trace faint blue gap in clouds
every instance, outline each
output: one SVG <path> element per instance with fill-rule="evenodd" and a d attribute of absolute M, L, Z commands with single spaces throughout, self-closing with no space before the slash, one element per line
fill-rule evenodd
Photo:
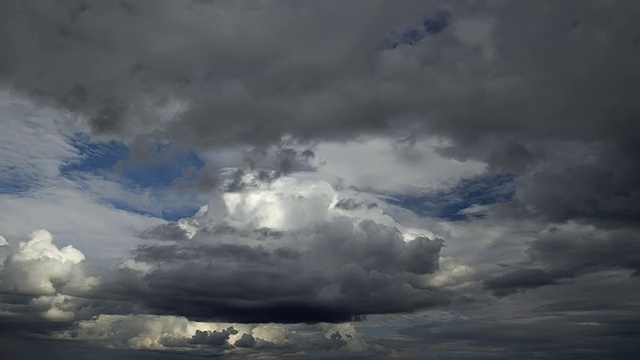
<path fill-rule="evenodd" d="M 67 164 L 60 169 L 62 175 L 65 176 L 73 172 L 78 172 L 101 173 L 107 171 L 111 171 L 116 163 L 121 160 L 126 160 L 129 155 L 128 147 L 122 142 L 113 140 L 106 142 L 93 142 L 88 134 L 80 133 L 76 133 L 70 139 L 70 143 L 81 153 L 81 160 Z"/>
<path fill-rule="evenodd" d="M 9 167 L 2 167 L 0 169 L 4 174 L 0 178 L 0 194 L 12 194 L 18 196 L 32 189 L 38 185 L 39 181 L 20 172 L 20 169 L 16 166 Z"/>
<path fill-rule="evenodd" d="M 204 166 L 204 162 L 194 153 L 190 151 L 183 151 L 172 154 L 162 161 L 144 162 L 135 162 L 130 160 L 130 152 L 128 147 L 125 143 L 118 141 L 97 142 L 92 140 L 88 134 L 76 133 L 70 140 L 71 144 L 81 153 L 81 160 L 65 164 L 60 170 L 61 176 L 78 183 L 83 184 L 86 189 L 95 193 L 104 201 L 119 209 L 146 215 L 160 216 L 168 220 L 176 220 L 193 214 L 202 204 L 202 198 L 196 190 L 178 189 L 172 186 L 174 182 L 182 177 L 186 169 L 190 168 L 198 170 Z M 116 183 L 125 191 L 131 193 L 131 199 L 121 196 L 111 196 L 105 191 L 101 192 L 91 188 L 91 176 Z M 150 151 L 158 153 L 167 151 L 168 147 L 166 143 L 159 143 L 149 145 Z M 157 203 L 157 210 L 153 210 L 149 203 L 136 204 L 136 199 L 142 198 L 142 192 L 150 198 L 149 202 Z M 116 171 L 117 163 L 121 167 Z"/>
<path fill-rule="evenodd" d="M 451 13 L 444 10 L 440 10 L 432 17 L 425 17 L 421 25 L 407 27 L 400 32 L 392 31 L 387 33 L 382 43 L 382 49 L 393 49 L 402 44 L 415 45 L 428 35 L 435 35 L 441 33 L 451 23 Z"/>
<path fill-rule="evenodd" d="M 122 176 L 140 186 L 147 187 L 158 187 L 171 186 L 177 180 L 183 176 L 184 170 L 191 168 L 199 169 L 204 166 L 204 162 L 194 153 L 190 151 L 186 151 L 171 157 L 169 161 L 158 163 L 141 163 L 137 164 L 129 161 L 125 161 L 121 172 Z"/>
<path fill-rule="evenodd" d="M 510 174 L 484 175 L 462 180 L 449 189 L 432 192 L 418 196 L 401 196 L 387 201 L 393 204 L 411 210 L 420 215 L 445 219 L 451 221 L 461 221 L 482 218 L 484 214 L 466 214 L 462 211 L 473 206 L 483 206 L 510 201 L 515 193 L 513 184 L 514 176 Z"/>

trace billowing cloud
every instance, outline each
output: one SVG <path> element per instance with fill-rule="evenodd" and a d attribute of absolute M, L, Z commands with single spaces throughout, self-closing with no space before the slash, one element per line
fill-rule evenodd
<path fill-rule="evenodd" d="M 5 290 L 34 296 L 43 295 L 53 295 L 60 291 L 70 292 L 79 291 L 86 291 L 97 283 L 94 277 L 87 277 L 82 270 L 81 265 L 84 259 L 84 255 L 70 245 L 60 249 L 54 245 L 52 236 L 47 230 L 39 230 L 32 233 L 30 241 L 19 243 L 19 248 L 5 259 L 0 272 L 0 287 Z"/>
<path fill-rule="evenodd" d="M 447 297 L 434 291 L 414 288 L 406 279 L 406 274 L 430 274 L 437 270 L 442 240 L 419 236 L 406 239 L 401 227 L 379 209 L 346 210 L 335 205 L 340 203 L 338 192 L 327 182 L 295 177 L 282 177 L 272 182 L 264 182 L 248 173 L 241 191 L 225 193 L 211 201 L 206 210 L 192 219 L 186 219 L 175 225 L 158 227 L 149 232 L 166 241 L 139 246 L 135 253 L 135 262 L 146 265 L 142 272 L 126 266 L 104 285 L 105 290 L 144 304 L 154 311 L 164 314 L 181 315 L 203 320 L 218 320 L 238 322 L 332 322 L 352 320 L 368 314 L 404 312 L 444 303 Z"/>
<path fill-rule="evenodd" d="M 301 350 L 318 354 L 329 353 L 346 355 L 362 353 L 369 354 L 384 353 L 383 349 L 369 337 L 357 331 L 351 323 L 310 325 L 298 325 L 294 330 L 282 325 L 268 324 L 245 324 L 198 322 L 190 321 L 183 317 L 138 315 L 134 316 L 103 315 L 93 319 L 81 321 L 75 329 L 68 331 L 60 331 L 55 334 L 55 338 L 89 342 L 112 348 L 165 351 L 181 354 L 191 354 L 200 356 L 221 355 L 233 358 L 250 357 L 262 353 L 278 356 L 292 355 Z"/>
<path fill-rule="evenodd" d="M 84 265 L 85 255 L 70 245 L 59 249 L 53 242 L 52 234 L 45 230 L 37 230 L 32 233 L 30 240 L 18 244 L 18 249 L 11 249 L 8 244 L 0 245 L 3 249 L 6 256 L 0 266 L 0 312 L 0 323 L 10 322 L 18 319 L 26 324 L 42 321 L 66 322 L 76 319 L 76 315 L 84 316 L 82 308 L 90 303 L 78 297 L 88 294 L 98 283 L 99 279 L 86 273 Z M 39 326 L 45 331 L 50 327 L 46 325 L 33 325 Z"/>

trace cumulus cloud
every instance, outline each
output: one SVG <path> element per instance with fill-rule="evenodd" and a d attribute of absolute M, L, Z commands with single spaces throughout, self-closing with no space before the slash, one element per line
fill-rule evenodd
<path fill-rule="evenodd" d="M 300 323 L 337 322 L 362 319 L 365 315 L 404 312 L 445 304 L 448 296 L 433 289 L 413 287 L 406 274 L 427 275 L 438 270 L 442 240 L 429 238 L 416 229 L 403 227 L 377 207 L 352 208 L 335 206 L 347 196 L 355 202 L 371 202 L 369 195 L 358 196 L 352 189 L 342 194 L 327 182 L 306 176 L 283 176 L 276 179 L 262 179 L 255 173 L 246 176 L 241 190 L 219 194 L 193 217 L 155 227 L 142 234 L 149 240 L 136 248 L 131 259 L 123 261 L 117 269 L 101 271 L 100 279 L 87 275 L 84 254 L 71 246 L 59 248 L 53 244 L 52 234 L 45 230 L 34 231 L 30 240 L 19 244 L 17 250 L 9 253 L 0 272 L 1 285 L 5 292 L 31 297 L 30 305 L 40 313 L 42 318 L 54 321 L 83 319 L 103 313 L 125 313 L 133 310 L 205 321 Z M 221 329 L 202 328 L 190 335 L 187 340 L 141 340 L 145 345 L 129 343 L 132 347 L 161 348 L 178 344 L 249 348 L 262 345 L 263 338 L 251 333 L 246 336 L 226 327 Z M 344 342 L 349 349 L 366 349 L 361 337 L 354 338 L 353 328 L 337 328 L 327 336 L 320 347 L 341 348 Z"/>
<path fill-rule="evenodd" d="M 0 246 L 6 256 L 0 266 L 0 324 L 6 324 L 15 321 L 28 329 L 32 325 L 42 333 L 57 327 L 46 322 L 51 322 L 71 325 L 70 321 L 92 315 L 101 305 L 97 302 L 81 298 L 91 292 L 99 282 L 99 278 L 87 274 L 84 264 L 85 255 L 70 245 L 60 248 L 55 245 L 51 233 L 45 230 L 36 230 L 31 235 L 29 240 L 18 244 L 18 248 L 13 248 L 6 244 Z"/>
<path fill-rule="evenodd" d="M 405 274 L 428 274 L 437 270 L 442 240 L 404 234 L 400 226 L 378 209 L 345 210 L 336 206 L 340 194 L 328 182 L 302 177 L 282 177 L 274 181 L 262 181 L 255 175 L 247 174 L 246 184 L 241 191 L 224 193 L 211 202 L 205 211 L 170 226 L 155 227 L 151 232 L 166 241 L 139 246 L 135 252 L 135 262 L 145 267 L 125 266 L 104 284 L 104 290 L 143 304 L 158 313 L 185 316 L 205 320 L 218 320 L 240 322 L 336 322 L 356 319 L 368 314 L 402 312 L 436 305 L 446 302 L 446 296 L 433 291 L 414 288 L 405 279 Z"/>
<path fill-rule="evenodd" d="M 85 257 L 81 252 L 70 245 L 60 249 L 54 245 L 52 236 L 47 230 L 38 230 L 32 233 L 30 240 L 19 243 L 19 248 L 5 259 L 0 274 L 0 285 L 4 290 L 36 296 L 41 295 L 53 295 L 60 291 L 86 291 L 96 284 L 96 278 L 85 276 L 81 264 Z"/>
<path fill-rule="evenodd" d="M 162 351 L 170 351 L 176 353 L 200 355 L 224 355 L 231 358 L 252 356 L 256 354 L 289 355 L 302 351 L 321 354 L 330 351 L 340 351 L 344 354 L 366 352 L 373 353 L 382 351 L 372 339 L 361 333 L 350 323 L 310 325 L 299 325 L 292 328 L 275 324 L 246 324 L 199 322 L 191 321 L 183 317 L 139 315 L 133 316 L 111 315 L 102 315 L 93 319 L 80 321 L 76 329 L 55 332 L 54 338 L 91 342 L 114 348 Z"/>

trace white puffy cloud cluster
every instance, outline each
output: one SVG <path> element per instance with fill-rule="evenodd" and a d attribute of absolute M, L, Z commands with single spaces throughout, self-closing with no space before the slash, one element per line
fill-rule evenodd
<path fill-rule="evenodd" d="M 51 320 L 68 320 L 74 318 L 74 295 L 82 295 L 98 284 L 98 278 L 86 275 L 83 265 L 85 258 L 84 254 L 70 245 L 60 248 L 55 245 L 51 233 L 45 230 L 35 230 L 28 241 L 19 243 L 17 249 L 12 249 L 4 238 L 0 239 L 0 251 L 3 255 L 2 263 L 0 267 L 0 289 L 6 294 L 13 294 L 30 298 L 27 308 L 20 310 L 39 313 L 43 318 Z"/>
<path fill-rule="evenodd" d="M 346 218 L 355 223 L 365 220 L 370 220 L 383 225 L 397 228 L 402 234 L 406 242 L 421 236 L 435 238 L 429 230 L 404 226 L 385 212 L 385 202 L 381 197 L 350 187 L 346 188 L 337 181 L 327 181 L 325 175 L 312 173 L 299 173 L 281 177 L 271 181 L 261 180 L 256 172 L 248 172 L 242 176 L 241 183 L 238 190 L 225 192 L 220 195 L 214 195 L 209 203 L 192 217 L 180 220 L 177 225 L 191 238 L 201 229 L 219 224 L 241 229 L 261 229 L 266 228 L 278 231 L 295 231 L 312 228 L 322 223 L 340 218 Z"/>
<path fill-rule="evenodd" d="M 60 291 L 81 291 L 86 290 L 97 283 L 95 278 L 85 276 L 81 264 L 85 258 L 83 253 L 69 245 L 61 249 L 54 245 L 52 234 L 45 230 L 39 230 L 32 232 L 30 240 L 19 244 L 19 248 L 5 259 L 0 276 L 0 285 L 3 289 L 25 294 L 38 296 L 43 295 L 53 295 Z"/>
<path fill-rule="evenodd" d="M 301 229 L 326 220 L 330 214 L 330 210 L 337 201 L 337 194 L 328 182 L 299 179 L 291 177 L 282 177 L 269 184 L 260 184 L 250 191 L 226 193 L 222 196 L 227 213 L 227 221 L 231 224 L 239 227 L 266 228 L 277 230 L 290 230 Z"/>
<path fill-rule="evenodd" d="M 90 342 L 113 348 L 117 348 L 207 354 L 247 354 L 255 350 L 262 351 L 274 351 L 284 353 L 294 353 L 303 348 L 310 350 L 340 350 L 350 352 L 360 352 L 378 347 L 367 337 L 358 331 L 352 323 L 307 325 L 251 324 L 203 322 L 191 321 L 184 317 L 174 316 L 134 315 L 101 315 L 92 319 L 80 321 L 74 330 L 56 332 L 56 338 Z"/>
<path fill-rule="evenodd" d="M 439 269 L 432 274 L 422 275 L 409 275 L 409 281 L 413 286 L 423 288 L 453 287 L 467 283 L 470 281 L 475 272 L 472 267 L 461 263 L 456 259 L 452 257 L 440 257 L 439 262 Z"/>

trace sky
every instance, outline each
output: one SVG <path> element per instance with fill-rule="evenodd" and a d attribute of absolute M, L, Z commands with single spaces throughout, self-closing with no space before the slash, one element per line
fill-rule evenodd
<path fill-rule="evenodd" d="M 59 0 L 7 0 L 0 2 L 0 356 L 9 359 L 399 359 L 636 359 L 640 358 L 640 168 L 640 3 L 633 1 L 376 1 Z"/>

